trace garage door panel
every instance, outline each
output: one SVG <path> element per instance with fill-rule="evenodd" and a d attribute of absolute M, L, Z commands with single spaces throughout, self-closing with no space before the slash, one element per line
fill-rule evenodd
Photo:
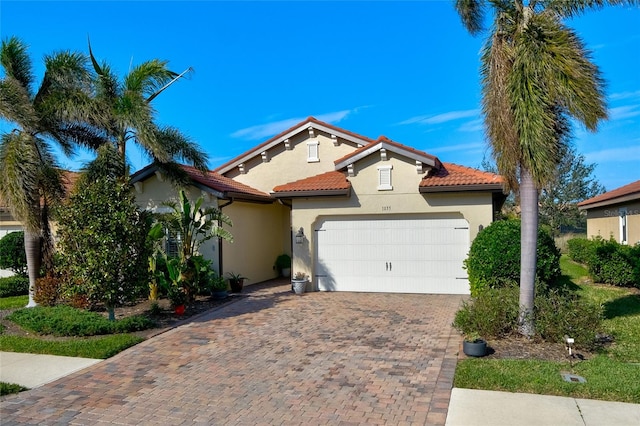
<path fill-rule="evenodd" d="M 327 220 L 321 223 L 317 233 L 317 257 L 316 270 L 319 289 L 324 290 L 375 292 L 438 293 L 469 294 L 469 287 L 466 272 L 462 267 L 469 245 L 469 234 L 468 223 L 463 219 L 397 219 L 340 220 Z"/>

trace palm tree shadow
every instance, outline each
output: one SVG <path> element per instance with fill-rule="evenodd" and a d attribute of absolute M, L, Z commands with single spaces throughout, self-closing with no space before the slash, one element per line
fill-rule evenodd
<path fill-rule="evenodd" d="M 631 294 L 604 303 L 603 306 L 604 310 L 603 314 L 605 319 L 613 319 L 611 318 L 630 316 L 640 314 L 640 294 Z"/>

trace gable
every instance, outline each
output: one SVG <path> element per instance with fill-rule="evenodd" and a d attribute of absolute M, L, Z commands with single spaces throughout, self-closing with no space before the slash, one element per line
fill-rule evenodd
<path fill-rule="evenodd" d="M 293 182 L 335 170 L 335 160 L 371 143 L 370 139 L 338 128 L 310 117 L 310 118 L 216 169 L 216 172 L 226 177 L 268 193 L 276 186 L 289 182 Z"/>

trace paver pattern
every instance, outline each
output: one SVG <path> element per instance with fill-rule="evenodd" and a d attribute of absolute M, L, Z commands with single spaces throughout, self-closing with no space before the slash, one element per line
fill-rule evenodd
<path fill-rule="evenodd" d="M 157 336 L 92 367 L 39 388 L 6 398 L 0 403 L 2 424 L 143 424 L 262 425 L 317 424 L 344 425 L 367 424 L 421 424 L 444 425 L 461 337 L 450 327 L 463 296 L 316 292 L 297 295 L 290 292 L 290 283 L 249 288 L 248 294 L 239 301 L 202 315 L 192 322 Z"/>

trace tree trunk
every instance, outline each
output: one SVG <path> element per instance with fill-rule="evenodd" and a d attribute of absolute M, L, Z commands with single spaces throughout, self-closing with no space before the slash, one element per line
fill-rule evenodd
<path fill-rule="evenodd" d="M 529 170 L 523 167 L 521 171 L 520 196 L 521 216 L 521 263 L 520 286 L 519 304 L 520 308 L 519 317 L 520 332 L 527 337 L 533 336 L 535 330 L 534 313 L 535 283 L 537 256 L 536 250 L 537 246 L 538 211 L 538 192 Z"/>
<path fill-rule="evenodd" d="M 31 307 L 38 306 L 34 299 L 36 287 L 36 281 L 39 276 L 41 264 L 41 252 L 40 248 L 41 243 L 39 234 L 29 231 L 25 229 L 24 234 L 24 241 L 29 280 L 29 301 L 27 307 Z"/>

